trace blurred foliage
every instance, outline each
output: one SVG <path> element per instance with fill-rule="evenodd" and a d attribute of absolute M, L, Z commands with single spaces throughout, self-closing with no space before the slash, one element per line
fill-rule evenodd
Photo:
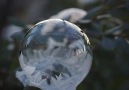
<path fill-rule="evenodd" d="M 92 0 L 92 3 L 88 3 L 88 4 L 83 3 L 83 7 L 81 7 L 82 9 L 87 11 L 87 15 L 83 18 L 77 22 L 75 22 L 88 36 L 90 40 L 93 52 L 94 58 L 92 66 L 90 71 L 88 75 L 84 81 L 78 86 L 77 90 L 129 90 L 129 0 Z M 74 0 L 61 0 L 63 1 L 57 0 L 48 0 L 46 4 L 46 6 L 43 12 L 39 18 L 30 23 L 28 23 L 24 21 L 22 21 L 23 17 L 26 21 L 26 19 L 25 15 L 17 14 L 19 8 L 22 8 L 22 5 L 17 8 L 13 10 L 17 3 L 13 3 L 17 0 L 12 0 L 11 4 L 9 0 L 1 0 L 0 3 L 0 10 L 1 14 L 0 19 L 0 32 L 1 36 L 0 57 L 0 90 L 37 90 L 37 88 L 29 87 L 24 88 L 20 82 L 15 78 L 15 71 L 19 69 L 18 54 L 20 43 L 25 33 L 30 27 L 30 25 L 29 25 L 41 20 L 46 19 L 53 14 L 55 14 L 62 10 L 66 8 L 74 7 L 78 8 L 81 6 Z M 9 25 L 15 25 L 23 28 L 22 31 L 14 33 L 11 37 L 14 41 L 9 41 L 4 39 L 4 37 L 2 37 L 2 32 L 5 30 L 3 29 Z M 33 5 L 34 0 L 28 0 L 30 6 L 31 2 Z M 30 14 L 30 15 L 34 14 L 33 10 Z M 48 13 L 47 14 L 44 15 L 44 12 Z M 38 12 L 34 11 L 38 14 L 39 10 Z M 41 9 L 40 11 L 42 11 L 42 7 Z M 28 14 L 24 13 L 24 14 L 28 15 Z M 16 2 L 21 1 L 19 0 Z M 37 0 L 40 1 L 42 0 Z M 7 11 L 10 10 L 12 11 Z"/>

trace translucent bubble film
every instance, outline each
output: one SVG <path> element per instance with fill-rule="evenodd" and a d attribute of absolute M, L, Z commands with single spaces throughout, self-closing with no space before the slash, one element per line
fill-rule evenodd
<path fill-rule="evenodd" d="M 86 76 L 88 73 L 91 66 L 92 60 L 92 52 L 91 52 L 89 40 L 86 35 L 80 28 L 70 22 L 59 19 L 49 19 L 51 20 L 47 20 L 40 22 L 30 29 L 25 36 L 22 42 L 21 49 L 19 57 L 19 61 L 22 69 L 23 74 L 25 74 L 24 80 L 23 84 L 37 87 L 43 90 L 76 90 L 76 88 L 80 83 Z"/>

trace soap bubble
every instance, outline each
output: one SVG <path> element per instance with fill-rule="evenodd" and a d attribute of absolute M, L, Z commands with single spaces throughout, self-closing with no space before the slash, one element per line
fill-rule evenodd
<path fill-rule="evenodd" d="M 23 84 L 25 85 L 34 86 L 39 88 L 43 90 L 76 90 L 77 85 L 85 78 L 88 73 L 91 66 L 92 58 L 92 53 L 89 45 L 89 40 L 86 35 L 87 34 L 83 33 L 81 29 L 75 25 L 67 21 L 66 21 L 59 19 L 51 19 L 40 22 L 30 29 L 25 36 L 22 42 L 21 49 L 19 56 L 19 61 L 23 72 L 21 75 L 25 74 L 24 80 Z M 19 75 L 21 82 L 23 78 L 22 76 L 22 78 Z M 17 74 L 18 76 L 21 72 Z"/>

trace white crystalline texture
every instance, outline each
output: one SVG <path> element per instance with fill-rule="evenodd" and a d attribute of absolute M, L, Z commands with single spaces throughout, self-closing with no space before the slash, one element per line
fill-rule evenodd
<path fill-rule="evenodd" d="M 23 71 L 17 71 L 16 76 L 24 85 L 24 86 L 28 85 L 37 87 L 43 90 L 75 90 L 78 84 L 85 78 L 89 71 L 91 65 L 92 59 L 92 53 L 91 53 L 89 41 L 87 37 L 84 33 L 81 33 L 81 29 L 79 28 L 75 25 L 69 22 L 58 19 L 51 19 L 39 23 L 31 29 L 28 33 L 24 38 L 21 49 L 21 54 L 20 52 L 19 60 L 21 67 Z M 47 26 L 52 28 L 46 28 L 46 24 Z"/>

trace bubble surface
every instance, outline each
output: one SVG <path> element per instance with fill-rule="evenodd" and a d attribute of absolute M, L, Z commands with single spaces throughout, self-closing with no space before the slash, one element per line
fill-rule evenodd
<path fill-rule="evenodd" d="M 78 84 L 85 78 L 88 73 L 91 66 L 92 60 L 92 52 L 91 52 L 89 40 L 85 33 L 78 27 L 70 22 L 59 19 L 49 19 L 51 20 L 47 20 L 40 22 L 30 29 L 25 36 L 22 42 L 21 49 L 19 56 L 19 61 L 22 69 L 25 74 L 28 81 L 28 85 L 37 87 L 42 89 L 43 90 L 75 90 Z"/>

